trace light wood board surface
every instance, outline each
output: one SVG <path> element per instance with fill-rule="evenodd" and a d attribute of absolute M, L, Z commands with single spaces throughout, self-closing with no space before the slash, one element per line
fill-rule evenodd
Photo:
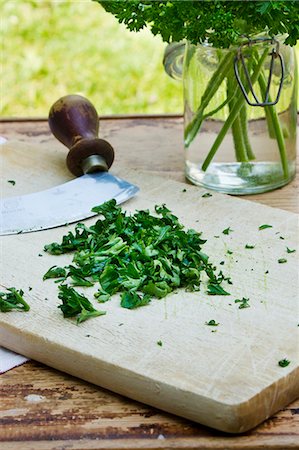
<path fill-rule="evenodd" d="M 223 269 L 233 280 L 230 297 L 209 297 L 203 292 L 192 294 L 181 292 L 134 311 L 121 309 L 117 297 L 107 304 L 107 315 L 77 326 L 71 321 L 63 319 L 57 307 L 57 286 L 50 281 L 42 282 L 42 276 L 48 268 L 57 263 L 57 258 L 46 254 L 40 258 L 44 244 L 57 240 L 66 232 L 66 228 L 2 238 L 1 278 L 3 287 L 15 286 L 24 289 L 32 308 L 29 314 L 12 313 L 1 318 L 1 344 L 47 364 L 127 396 L 225 431 L 240 432 L 252 427 L 298 396 L 298 285 L 296 257 L 298 253 L 286 255 L 286 247 L 295 248 L 297 244 L 298 222 L 297 215 L 215 193 L 211 198 L 201 198 L 204 191 L 190 185 L 184 193 L 184 185 L 131 171 L 116 170 L 119 174 L 142 187 L 140 195 L 125 205 L 126 210 L 152 208 L 157 203 L 166 203 L 187 227 L 198 229 L 208 241 L 203 248 L 217 266 L 224 259 Z M 54 165 L 59 169 L 48 172 L 47 152 L 41 157 L 37 147 L 32 146 L 30 150 L 32 161 L 39 161 L 39 167 L 33 163 L 26 169 L 27 179 L 23 187 L 18 182 L 14 193 L 35 191 L 30 182 L 36 183 L 37 175 L 43 168 L 45 188 L 66 180 L 62 150 L 57 147 L 57 158 L 50 154 Z M 21 179 L 22 164 L 16 164 L 24 150 L 22 143 L 14 143 L 14 152 L 20 156 L 12 164 L 7 156 L 11 151 L 11 144 L 2 151 L 7 177 Z M 239 310 L 233 299 L 250 297 L 250 308 Z M 215 334 L 204 323 L 213 318 L 220 324 Z M 278 360 L 288 358 L 292 363 L 286 368 L 278 367 Z M 262 223 L 269 223 L 274 227 L 261 231 L 257 230 Z M 59 257 L 59 265 L 70 262 L 70 256 Z M 223 235 L 222 230 L 230 226 L 234 230 L 229 236 Z M 278 258 L 287 257 L 288 263 L 279 265 Z M 244 248 L 247 243 L 256 245 L 249 251 Z M 162 340 L 163 347 L 156 346 L 157 340 Z M 233 255 L 227 255 L 227 249 L 233 250 Z M 4 183 L 2 188 L 8 190 L 8 186 Z"/>

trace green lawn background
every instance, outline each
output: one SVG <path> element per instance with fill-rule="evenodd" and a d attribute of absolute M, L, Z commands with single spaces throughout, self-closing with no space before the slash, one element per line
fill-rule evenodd
<path fill-rule="evenodd" d="M 61 96 L 72 93 L 82 94 L 87 97 L 94 103 L 100 114 L 118 114 L 182 112 L 182 84 L 165 75 L 162 62 L 165 45 L 159 37 L 155 37 L 147 30 L 137 33 L 131 33 L 110 14 L 106 13 L 100 5 L 90 0 L 71 1 L 43 0 L 38 1 L 20 0 L 9 0 L 2 4 L 2 18 L 1 22 L 2 34 L 1 116 L 18 117 L 47 116 L 50 106 Z"/>
<path fill-rule="evenodd" d="M 90 0 L 7 0 L 2 2 L 1 37 L 1 92 L 0 113 L 2 117 L 46 117 L 50 107 L 60 96 L 72 93 L 77 93 L 88 97 L 95 105 L 100 115 L 114 114 L 157 113 L 177 113 L 183 112 L 182 84 L 172 79 L 165 74 L 162 63 L 165 46 L 160 37 L 155 37 L 147 30 L 137 33 L 131 33 L 110 14 L 106 13 L 100 5 Z"/>

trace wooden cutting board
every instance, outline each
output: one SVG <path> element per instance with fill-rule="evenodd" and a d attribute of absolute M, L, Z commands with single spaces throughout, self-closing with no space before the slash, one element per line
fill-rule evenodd
<path fill-rule="evenodd" d="M 138 196 L 122 206 L 129 212 L 138 209 L 153 209 L 154 205 L 165 203 L 179 218 L 185 226 L 202 232 L 207 241 L 203 248 L 215 265 L 233 280 L 233 285 L 229 286 L 230 296 L 208 296 L 204 292 L 188 293 L 182 290 L 161 300 L 154 300 L 147 306 L 131 311 L 120 307 L 118 296 L 98 308 L 107 310 L 106 315 L 88 321 L 77 326 L 73 320 L 63 318 L 58 307 L 57 286 L 52 280 L 42 281 L 43 274 L 53 265 L 63 265 L 71 263 L 71 255 L 53 256 L 43 252 L 44 245 L 60 239 L 74 225 L 40 232 L 1 237 L 1 290 L 13 286 L 24 291 L 31 308 L 29 313 L 12 312 L 0 314 L 0 344 L 46 364 L 126 396 L 224 431 L 239 433 L 250 429 L 299 396 L 298 293 L 298 252 L 288 254 L 285 248 L 295 249 L 298 242 L 298 219 L 297 215 L 244 200 L 214 193 L 209 197 L 203 197 L 204 189 L 132 171 L 118 174 L 140 186 L 141 190 Z M 30 192 L 64 182 L 69 178 L 63 163 L 63 153 L 40 154 L 38 148 L 30 147 L 30 163 L 23 163 L 24 145 L 19 142 L 1 147 L 2 191 L 4 196 Z M 249 298 L 250 308 L 241 309 L 234 299 Z M 97 305 L 93 298 L 94 289 L 88 288 L 83 292 Z M 291 363 L 282 369 L 277 362 L 287 358 Z M 204 324 L 213 319 L 219 324 L 216 329 Z M 261 224 L 271 224 L 272 228 L 258 230 Z M 229 227 L 234 230 L 226 236 L 222 231 Z M 7 183 L 8 178 L 16 180 L 16 186 Z M 254 245 L 254 249 L 245 249 L 245 244 Z M 288 261 L 282 264 L 277 261 L 285 257 Z M 89 219 L 85 223 L 92 224 L 95 219 Z"/>

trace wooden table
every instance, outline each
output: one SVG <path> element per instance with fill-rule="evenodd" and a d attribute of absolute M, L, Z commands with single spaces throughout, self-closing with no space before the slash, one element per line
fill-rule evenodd
<path fill-rule="evenodd" d="M 215 449 L 253 449 L 282 450 L 299 448 L 299 399 L 252 431 L 238 436 L 231 436 L 165 413 L 127 399 L 35 362 L 31 361 L 0 376 L 0 447 L 5 450 L 32 449 L 38 450 L 59 449 Z M 101 136 L 109 140 L 116 150 L 115 170 L 125 174 L 125 168 L 133 167 L 143 171 L 184 182 L 182 140 L 182 118 L 178 116 L 139 116 L 127 117 L 104 117 L 101 121 Z M 58 144 L 51 135 L 46 120 L 1 120 L 0 125 L 0 135 L 9 138 L 32 143 L 50 151 L 52 146 Z M 250 196 L 251 200 L 298 213 L 298 177 L 284 188 L 266 194 Z"/>

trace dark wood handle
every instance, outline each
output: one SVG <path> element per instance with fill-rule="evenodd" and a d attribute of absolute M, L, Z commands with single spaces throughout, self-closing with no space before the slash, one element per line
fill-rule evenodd
<path fill-rule="evenodd" d="M 55 137 L 66 146 L 70 149 L 67 158 L 67 165 L 69 169 L 74 175 L 79 176 L 84 173 L 99 170 L 108 170 L 112 164 L 114 159 L 114 151 L 111 145 L 106 141 L 98 137 L 99 127 L 99 118 L 96 109 L 89 100 L 79 95 L 67 95 L 56 101 L 51 107 L 48 120 L 50 129 Z M 98 155 L 98 158 L 94 158 L 93 155 Z"/>

